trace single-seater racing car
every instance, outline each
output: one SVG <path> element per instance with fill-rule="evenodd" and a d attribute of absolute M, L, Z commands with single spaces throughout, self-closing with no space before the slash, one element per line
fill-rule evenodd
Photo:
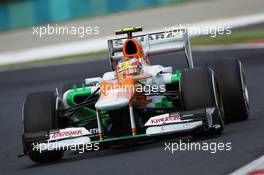
<path fill-rule="evenodd" d="M 55 91 L 37 92 L 28 94 L 23 104 L 23 143 L 24 155 L 28 155 L 33 162 L 45 162 L 61 159 L 65 150 L 70 147 L 91 144 L 99 144 L 99 148 L 105 148 L 113 145 L 126 144 L 130 142 L 136 143 L 146 139 L 181 133 L 206 136 L 222 134 L 226 122 L 246 120 L 249 114 L 249 102 L 244 70 L 242 63 L 237 59 L 225 58 L 210 62 L 205 67 L 195 67 L 193 61 L 187 29 L 178 29 L 134 36 L 133 33 L 142 31 L 142 27 L 132 27 L 116 31 L 117 36 L 125 34 L 128 36 L 109 40 L 108 44 L 110 56 L 109 60 L 112 70 L 99 77 L 86 78 L 84 81 L 65 85 L 61 92 Z M 158 65 L 151 65 L 151 56 L 169 53 L 183 50 L 188 66 L 184 69 L 175 69 Z"/>

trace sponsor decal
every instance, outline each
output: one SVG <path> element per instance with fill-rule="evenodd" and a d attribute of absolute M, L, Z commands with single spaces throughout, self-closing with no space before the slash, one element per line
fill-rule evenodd
<path fill-rule="evenodd" d="M 82 135 L 82 130 L 73 130 L 71 131 L 60 131 L 53 133 L 52 134 L 50 138 L 55 139 L 57 139 L 63 137 L 77 136 Z"/>
<path fill-rule="evenodd" d="M 50 140 L 55 140 L 67 138 L 82 136 L 86 135 L 90 135 L 92 133 L 90 132 L 84 128 L 80 127 L 78 128 L 69 128 L 63 129 L 56 131 L 51 132 L 50 135 Z"/>
<path fill-rule="evenodd" d="M 91 128 L 93 129 L 89 129 L 89 132 L 93 135 L 99 134 L 98 128 Z"/>
<path fill-rule="evenodd" d="M 181 117 L 179 113 L 168 113 L 166 114 L 161 115 L 153 117 L 152 117 L 146 122 L 145 126 L 148 126 L 159 125 L 173 123 L 177 122 L 181 120 Z"/>
<path fill-rule="evenodd" d="M 166 39 L 173 38 L 177 32 L 180 32 L 177 30 L 172 30 L 170 31 L 169 31 L 157 33 L 147 35 L 139 36 L 135 37 L 141 42 L 145 42 L 147 37 L 148 41 L 161 40 Z M 112 39 L 113 45 L 114 47 L 118 46 L 122 46 L 125 40 L 126 39 L 114 39 L 113 41 Z"/>

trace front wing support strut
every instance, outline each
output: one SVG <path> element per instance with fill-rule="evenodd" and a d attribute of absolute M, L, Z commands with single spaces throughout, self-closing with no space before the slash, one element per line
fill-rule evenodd
<path fill-rule="evenodd" d="M 133 106 L 131 105 L 129 105 L 130 120 L 131 126 L 131 131 L 133 136 L 136 135 L 136 128 L 134 116 L 133 110 Z"/>
<path fill-rule="evenodd" d="M 99 135 L 100 140 L 103 140 L 104 138 L 104 136 L 101 122 L 99 114 L 99 110 L 97 108 L 96 111 L 97 122 Z"/>

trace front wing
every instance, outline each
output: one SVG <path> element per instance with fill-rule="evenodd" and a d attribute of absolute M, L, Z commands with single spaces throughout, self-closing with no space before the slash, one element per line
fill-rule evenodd
<path fill-rule="evenodd" d="M 206 108 L 197 110 L 189 111 L 182 111 L 178 112 L 168 113 L 162 115 L 151 117 L 145 125 L 146 132 L 142 134 L 135 135 L 131 135 L 113 138 L 107 137 L 100 141 L 98 134 L 90 132 L 86 128 L 82 127 L 67 128 L 63 129 L 59 129 L 34 133 L 23 135 L 24 145 L 24 154 L 27 154 L 32 151 L 38 151 L 69 150 L 70 147 L 80 148 L 88 144 L 110 145 L 122 144 L 126 144 L 129 142 L 137 142 L 155 138 L 161 136 L 169 135 L 173 135 L 179 133 L 186 133 L 195 132 L 198 130 L 203 130 L 205 131 L 211 128 L 216 128 L 221 126 L 214 124 L 218 114 L 216 108 Z"/>

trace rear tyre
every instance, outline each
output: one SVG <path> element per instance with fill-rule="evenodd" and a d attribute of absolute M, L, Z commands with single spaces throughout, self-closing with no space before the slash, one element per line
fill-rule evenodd
<path fill-rule="evenodd" d="M 183 105 L 186 110 L 195 110 L 201 108 L 215 107 L 215 110 L 213 114 L 214 122 L 214 127 L 205 132 L 204 131 L 196 133 L 192 136 L 213 135 L 217 135 L 222 133 L 224 128 L 224 116 L 221 97 L 219 92 L 218 85 L 217 81 L 212 70 L 206 67 L 202 67 L 200 68 L 196 68 L 189 70 L 184 70 L 182 73 L 180 83 L 180 89 Z"/>
<path fill-rule="evenodd" d="M 40 92 L 36 93 L 32 93 L 28 95 L 24 103 L 23 114 L 24 132 L 24 136 L 25 136 L 29 133 L 31 133 L 51 130 L 57 128 L 58 124 L 57 114 L 56 110 L 56 106 L 58 103 L 57 99 L 54 93 L 55 92 Z M 63 157 L 63 152 L 59 151 L 53 151 L 43 152 L 41 153 L 37 151 L 30 151 L 28 152 L 30 159 L 34 162 L 47 162 L 59 160 Z M 24 146 L 30 144 L 32 143 L 24 143 Z M 28 150 L 24 148 L 26 153 Z"/>
<path fill-rule="evenodd" d="M 211 68 L 214 70 L 218 80 L 219 84 L 220 92 L 222 96 L 224 109 L 226 118 L 226 122 L 234 122 L 238 121 L 247 120 L 249 115 L 249 103 L 248 92 L 246 83 L 245 79 L 245 75 L 244 68 L 241 62 L 237 59 L 232 59 L 228 58 L 230 59 L 220 59 L 215 61 L 210 64 Z"/>

